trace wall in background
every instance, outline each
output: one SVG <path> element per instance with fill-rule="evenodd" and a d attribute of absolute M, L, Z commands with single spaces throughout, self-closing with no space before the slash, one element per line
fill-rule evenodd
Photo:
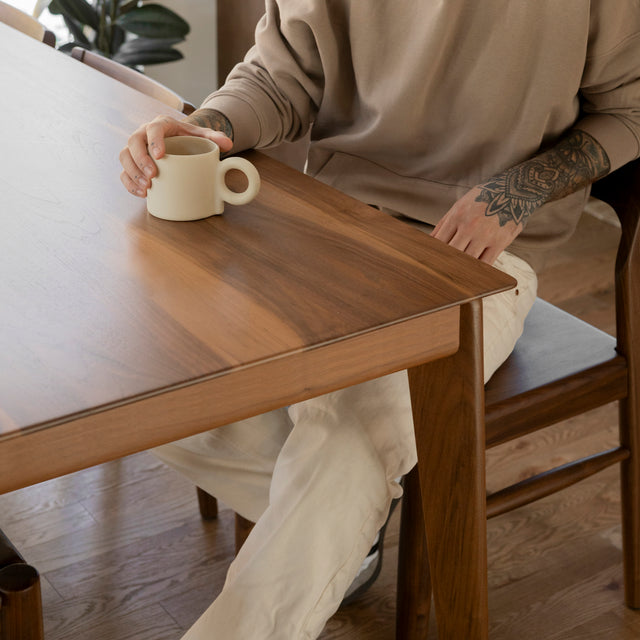
<path fill-rule="evenodd" d="M 159 0 L 161 4 L 169 7 L 188 21 L 192 29 L 186 41 L 177 46 L 183 53 L 185 59 L 165 64 L 148 66 L 145 70 L 146 74 L 167 85 L 187 100 L 198 106 L 207 95 L 217 87 L 217 0 Z M 51 16 L 47 11 L 39 18 L 47 27 L 55 31 L 59 29 L 66 31 L 62 19 L 58 16 Z M 5 0 L 28 14 L 32 13 L 37 0 Z M 239 4 L 247 0 L 234 0 Z"/>
<path fill-rule="evenodd" d="M 217 0 L 161 0 L 161 3 L 178 13 L 190 24 L 191 30 L 185 42 L 176 46 L 184 54 L 184 59 L 174 62 L 146 67 L 145 73 L 171 88 L 197 107 L 207 95 L 217 87 Z"/>

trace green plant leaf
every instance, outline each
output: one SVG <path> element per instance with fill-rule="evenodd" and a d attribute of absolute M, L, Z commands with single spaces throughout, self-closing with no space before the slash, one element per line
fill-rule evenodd
<path fill-rule="evenodd" d="M 139 0 L 130 0 L 124 3 L 125 4 L 120 5 L 119 10 L 120 15 L 122 15 L 130 11 L 138 6 Z"/>
<path fill-rule="evenodd" d="M 166 50 L 171 49 L 176 44 L 184 40 L 180 38 L 168 38 L 164 39 L 156 38 L 148 38 L 138 37 L 126 41 L 119 49 L 118 53 L 125 54 L 151 51 Z"/>
<path fill-rule="evenodd" d="M 125 41 L 126 32 L 121 27 L 117 25 L 112 25 L 111 44 L 111 50 L 113 54 L 117 53 Z"/>
<path fill-rule="evenodd" d="M 67 28 L 69 32 L 76 42 L 76 44 L 80 44 L 86 48 L 91 48 L 90 41 L 85 35 L 83 31 L 82 26 L 74 20 L 67 16 L 63 16 L 64 21 Z"/>
<path fill-rule="evenodd" d="M 74 47 L 82 47 L 87 49 L 91 49 L 91 47 L 85 47 L 82 43 L 76 42 L 68 42 L 58 47 L 58 51 L 65 53 L 70 53 Z"/>
<path fill-rule="evenodd" d="M 99 18 L 97 11 L 89 3 L 84 0 L 52 0 L 48 8 L 51 14 L 59 14 L 72 19 L 83 25 L 88 25 L 95 30 L 98 30 Z"/>
<path fill-rule="evenodd" d="M 116 61 L 127 66 L 148 65 L 153 65 L 178 60 L 184 58 L 181 52 L 172 48 L 162 49 L 141 51 L 119 52 L 112 58 Z"/>
<path fill-rule="evenodd" d="M 185 20 L 169 9 L 161 5 L 155 4 L 149 4 L 134 8 L 119 17 L 117 23 L 126 30 L 139 36 L 150 38 L 183 38 L 188 34 L 190 29 L 189 25 Z"/>

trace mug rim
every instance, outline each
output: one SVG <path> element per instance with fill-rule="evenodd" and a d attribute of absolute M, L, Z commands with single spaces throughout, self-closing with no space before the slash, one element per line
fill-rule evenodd
<path fill-rule="evenodd" d="M 164 139 L 165 147 L 165 152 L 164 157 L 168 156 L 185 158 L 188 157 L 196 157 L 205 155 L 211 153 L 219 152 L 219 146 L 213 141 L 207 138 L 201 136 L 185 135 L 179 135 L 175 136 L 169 136 Z M 168 148 L 168 143 L 177 140 L 185 140 L 194 142 L 199 145 L 207 145 L 202 151 L 198 150 L 194 152 L 182 153 L 171 152 Z"/>

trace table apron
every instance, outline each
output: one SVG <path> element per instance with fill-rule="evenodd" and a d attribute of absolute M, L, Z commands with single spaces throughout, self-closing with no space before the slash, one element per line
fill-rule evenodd
<path fill-rule="evenodd" d="M 14 490 L 182 438 L 235 421 L 453 354 L 459 346 L 459 307 L 452 307 L 399 323 L 250 366 L 240 368 L 124 403 L 101 408 L 38 428 L 34 428 L 0 442 L 0 494 Z"/>

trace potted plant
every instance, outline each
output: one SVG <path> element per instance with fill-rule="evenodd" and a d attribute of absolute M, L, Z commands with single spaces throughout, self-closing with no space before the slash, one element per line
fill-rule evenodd
<path fill-rule="evenodd" d="M 71 41 L 60 46 L 60 50 L 69 51 L 76 45 L 95 51 L 120 63 L 133 67 L 162 63 L 177 60 L 183 57 L 180 51 L 173 46 L 184 40 L 190 29 L 189 24 L 177 14 L 163 5 L 155 3 L 147 3 L 141 0 L 40 0 L 36 6 L 36 11 L 42 11 L 46 6 L 50 13 L 62 16 L 71 37 Z"/>

